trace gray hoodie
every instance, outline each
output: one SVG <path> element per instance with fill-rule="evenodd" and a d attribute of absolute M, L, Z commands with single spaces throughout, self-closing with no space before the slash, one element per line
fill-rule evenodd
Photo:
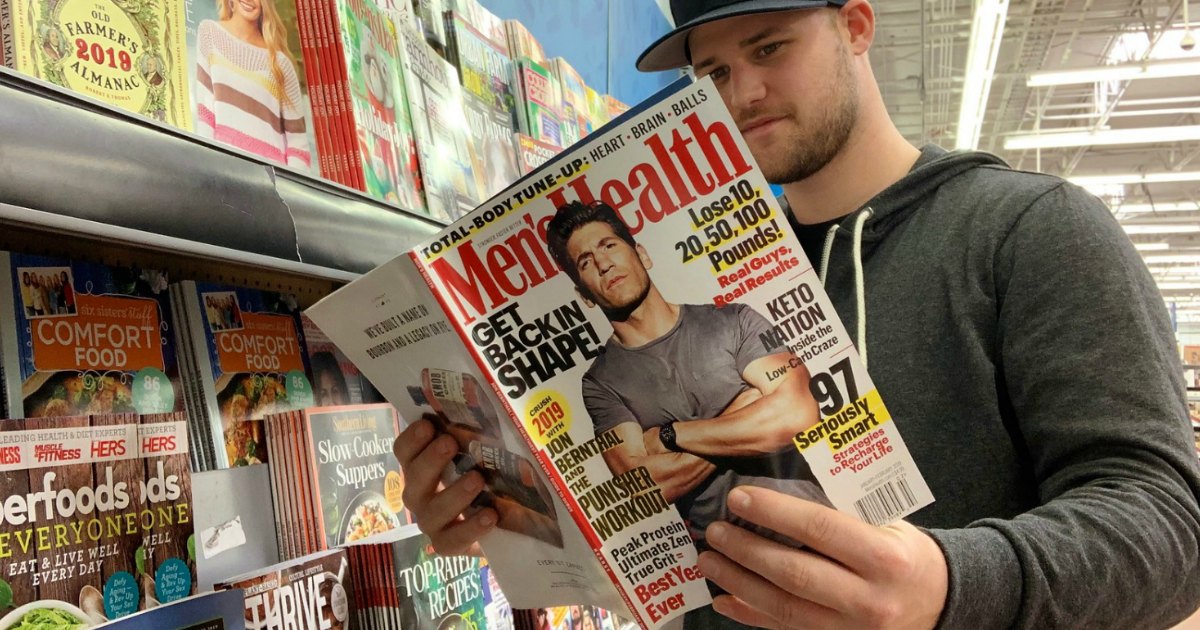
<path fill-rule="evenodd" d="M 826 288 L 852 337 L 858 326 L 858 296 L 864 298 L 866 335 L 856 343 L 936 501 L 908 519 L 927 530 L 944 549 L 951 575 L 941 628 L 1059 627 L 1086 628 L 1164 627 L 1192 613 L 1200 600 L 1200 510 L 1197 505 L 1200 472 L 1186 407 L 1182 370 L 1162 298 L 1137 252 L 1107 208 L 1088 193 L 1055 177 L 1009 170 L 997 157 L 979 153 L 949 153 L 930 146 L 906 177 L 880 194 L 862 210 L 844 218 L 833 239 Z M 856 281 L 852 225 L 869 208 L 861 233 L 862 292 Z"/>

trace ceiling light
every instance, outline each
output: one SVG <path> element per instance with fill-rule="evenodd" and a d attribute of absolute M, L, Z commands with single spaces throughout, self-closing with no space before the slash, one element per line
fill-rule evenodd
<path fill-rule="evenodd" d="M 1194 282 L 1163 282 L 1158 284 L 1159 290 L 1200 290 L 1200 283 Z"/>
<path fill-rule="evenodd" d="M 1095 83 L 1110 81 L 1124 81 L 1140 79 L 1189 77 L 1200 76 L 1200 59 L 1189 59 L 1180 61 L 1176 60 L 1114 65 L 1056 71 L 1037 72 L 1030 74 L 1027 80 L 1027 87 L 1040 87 Z"/>
<path fill-rule="evenodd" d="M 992 83 L 1010 0 L 976 0 L 968 51 L 964 88 L 957 127 L 955 148 L 969 150 L 977 149 L 985 110 Z"/>
<path fill-rule="evenodd" d="M 1080 176 L 1068 178 L 1072 183 L 1085 187 L 1098 184 L 1125 185 L 1200 181 L 1200 171 L 1181 171 L 1179 172 L 1132 173 Z"/>
<path fill-rule="evenodd" d="M 1052 131 L 1012 136 L 1005 141 L 1004 148 L 1010 150 L 1107 145 L 1138 144 L 1162 142 L 1180 142 L 1200 139 L 1200 125 L 1180 126 L 1171 127 L 1115 129 L 1056 132 Z"/>
<path fill-rule="evenodd" d="M 1177 212 L 1200 211 L 1200 202 L 1175 202 L 1173 203 L 1135 204 L 1123 204 L 1113 209 L 1117 212 L 1123 214 L 1133 214 L 1163 212 Z"/>
<path fill-rule="evenodd" d="M 1154 255 L 1144 256 L 1143 258 L 1147 265 L 1176 264 L 1200 264 L 1200 254 L 1194 254 L 1188 255 Z"/>
<path fill-rule="evenodd" d="M 1154 275 L 1159 276 L 1200 276 L 1200 266 L 1180 266 L 1168 267 L 1156 266 L 1150 268 L 1150 272 Z"/>
<path fill-rule="evenodd" d="M 1200 233 L 1200 224 L 1139 224 L 1133 225 L 1125 224 L 1123 227 L 1127 234 L 1133 235 L 1146 234 L 1175 234 Z"/>
<path fill-rule="evenodd" d="M 1159 242 L 1161 243 L 1135 243 L 1135 248 L 1139 251 L 1164 251 L 1169 249 L 1169 244 Z"/>

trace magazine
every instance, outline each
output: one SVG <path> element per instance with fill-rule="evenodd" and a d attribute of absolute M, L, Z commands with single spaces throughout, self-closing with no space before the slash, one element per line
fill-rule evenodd
<path fill-rule="evenodd" d="M 181 413 L 149 416 L 113 415 L 0 420 L 0 495 L 5 517 L 0 526 L 0 545 L 5 550 L 4 571 L 0 583 L 0 628 L 27 627 L 85 627 L 194 595 L 196 583 L 190 477 L 187 460 L 187 429 Z"/>
<path fill-rule="evenodd" d="M 153 608 L 97 626 L 106 630 L 245 630 L 246 626 L 243 616 L 243 596 L 240 590 L 206 592 Z"/>
<path fill-rule="evenodd" d="M 342 91 L 351 105 L 353 125 L 353 143 L 351 153 L 363 175 L 366 194 L 418 212 L 424 209 L 416 170 L 413 163 L 414 149 L 411 124 L 403 84 L 397 77 L 400 67 L 398 43 L 392 26 L 386 15 L 371 2 L 363 0 L 337 0 L 338 48 L 344 53 L 349 82 Z"/>
<path fill-rule="evenodd" d="M 175 325 L 184 339 L 186 386 L 196 404 L 188 406 L 192 424 L 208 451 L 206 459 L 211 467 L 225 468 L 268 462 L 262 418 L 268 414 L 312 406 L 313 392 L 308 376 L 307 358 L 300 319 L 294 296 L 272 292 L 225 285 L 184 281 L 170 286 L 178 305 Z"/>
<path fill-rule="evenodd" d="M 538 169 L 561 151 L 560 147 L 547 143 L 523 134 L 517 134 L 517 138 L 520 162 L 521 175 L 526 175 Z"/>
<path fill-rule="evenodd" d="M 521 133 L 556 146 L 564 146 L 563 123 L 560 112 L 561 104 L 561 89 L 557 80 L 546 67 L 528 58 L 521 58 L 516 61 L 516 67 L 518 94 L 518 110 L 517 114 Z"/>
<path fill-rule="evenodd" d="M 184 2 L 164 0 L 146 0 L 136 3 L 114 0 L 7 0 L 0 5 L 3 10 L 3 51 L 0 56 L 8 67 L 107 103 L 186 130 L 191 130 L 186 64 Z"/>
<path fill-rule="evenodd" d="M 391 448 L 399 431 L 395 408 L 389 404 L 378 404 L 305 409 L 301 412 L 302 456 L 306 459 L 312 506 L 322 548 L 329 548 L 374 536 L 410 523 L 401 498 L 404 482 Z"/>
<path fill-rule="evenodd" d="M 451 45 L 452 62 L 457 66 L 462 83 L 464 112 L 476 152 L 472 169 L 475 174 L 477 189 L 482 199 L 499 192 L 519 177 L 514 138 L 516 100 L 512 85 L 513 67 L 505 44 L 488 39 L 459 13 L 449 11 L 446 15 L 447 31 Z"/>
<path fill-rule="evenodd" d="M 476 439 L 493 448 L 513 492 L 504 498 L 527 509 L 516 518 L 499 509 L 499 524 L 480 542 L 511 605 L 519 609 L 579 603 L 606 608 L 651 628 L 712 602 L 696 564 L 707 524 L 726 518 L 725 497 L 737 485 L 756 485 L 830 505 L 874 524 L 885 524 L 932 503 L 932 497 L 822 286 L 709 78 L 692 84 L 682 79 L 562 153 L 432 239 L 361 277 L 309 309 L 308 313 L 399 409 L 406 422 L 425 417 L 463 443 Z M 552 488 L 546 510 L 533 502 L 542 483 Z M 477 458 L 461 457 L 455 470 L 484 467 Z M 428 388 L 441 405 L 421 413 L 431 397 L 413 395 Z"/>
<path fill-rule="evenodd" d="M 215 591 L 231 590 L 242 593 L 245 630 L 276 630 L 346 628 L 353 626 L 350 619 L 354 606 L 352 595 L 354 589 L 349 572 L 347 553 L 343 548 L 309 555 L 228 579 L 214 585 Z"/>
<path fill-rule="evenodd" d="M 310 319 L 302 315 L 301 320 L 308 361 L 311 368 L 314 402 L 315 406 L 332 406 L 367 403 L 376 401 L 374 389 L 357 368 Z"/>
<path fill-rule="evenodd" d="M 192 94 L 190 114 L 197 134 L 229 145 L 263 159 L 311 174 L 318 147 L 310 98 L 308 78 L 311 70 L 305 67 L 299 24 L 301 20 L 298 4 L 293 0 L 266 0 L 272 6 L 256 17 L 256 30 L 239 31 L 245 17 L 235 10 L 233 1 L 189 0 L 186 4 L 187 78 Z M 262 37 L 266 32 L 272 38 L 265 48 L 246 38 Z"/>
<path fill-rule="evenodd" d="M 426 207 L 430 216 L 449 222 L 470 211 L 479 201 L 476 178 L 472 170 L 476 152 L 463 108 L 462 88 L 455 67 L 444 59 L 416 32 L 407 29 L 398 31 L 401 46 L 403 77 L 417 146 Z"/>
<path fill-rule="evenodd" d="M 32 255 L 0 252 L 0 316 L 0 365 L 12 417 L 41 417 L 122 412 L 159 413 L 185 409 L 177 364 L 172 314 L 165 272 L 135 267 L 120 267 Z"/>

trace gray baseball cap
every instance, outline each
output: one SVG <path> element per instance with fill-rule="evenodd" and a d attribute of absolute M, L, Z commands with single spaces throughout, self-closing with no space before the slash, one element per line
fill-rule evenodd
<path fill-rule="evenodd" d="M 731 17 L 757 13 L 828 7 L 842 7 L 848 0 L 671 0 L 670 5 L 676 28 L 650 45 L 638 58 L 636 66 L 639 71 L 659 71 L 682 67 L 690 63 L 687 47 L 687 39 L 692 29 L 706 23 Z"/>

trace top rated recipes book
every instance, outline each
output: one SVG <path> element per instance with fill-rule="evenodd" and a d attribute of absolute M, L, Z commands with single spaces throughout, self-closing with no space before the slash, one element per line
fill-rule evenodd
<path fill-rule="evenodd" d="M 932 502 L 932 497 L 835 310 L 710 79 L 677 82 L 558 155 L 437 235 L 339 290 L 307 312 L 409 422 L 424 417 L 459 444 L 453 474 L 479 469 L 488 485 L 480 504 L 496 508 L 499 527 L 480 542 L 512 607 L 529 609 L 575 602 L 611 610 L 651 628 L 712 602 L 696 564 L 707 524 L 725 517 L 725 497 L 734 485 L 759 485 L 832 506 L 875 524 L 892 522 Z"/>

